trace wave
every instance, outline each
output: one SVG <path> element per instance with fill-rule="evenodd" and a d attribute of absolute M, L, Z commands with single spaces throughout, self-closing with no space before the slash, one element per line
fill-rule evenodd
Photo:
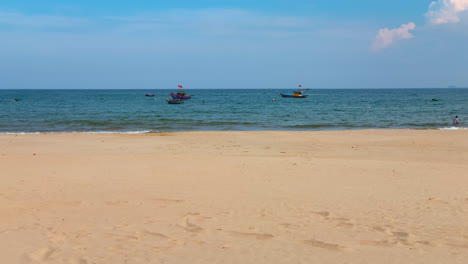
<path fill-rule="evenodd" d="M 468 130 L 468 128 L 464 127 L 445 127 L 441 128 L 437 128 L 440 130 Z"/>
<path fill-rule="evenodd" d="M 196 121 L 197 124 L 204 125 L 240 125 L 258 125 L 258 123 L 251 122 L 247 122 L 229 121 Z"/>
<path fill-rule="evenodd" d="M 300 129 L 311 129 L 330 128 L 330 129 L 337 128 L 367 128 L 366 126 L 362 126 L 346 123 L 348 124 L 313 124 L 299 125 L 295 125 L 283 126 L 287 128 Z"/>
<path fill-rule="evenodd" d="M 122 124 L 126 125 L 139 124 L 144 124 L 141 122 L 133 122 L 125 121 L 125 122 L 118 120 L 107 120 L 103 121 L 89 120 L 60 120 L 58 121 L 54 121 L 49 124 L 54 125 L 72 125 L 77 126 L 75 125 L 84 126 L 89 126 L 93 127 L 104 126 L 117 125 Z"/>
<path fill-rule="evenodd" d="M 149 130 L 145 130 L 143 131 L 94 131 L 76 132 L 71 132 L 74 133 L 79 133 L 96 134 L 144 134 L 151 133 L 153 132 Z"/>
<path fill-rule="evenodd" d="M 74 133 L 95 134 L 144 134 L 151 133 L 154 131 L 145 130 L 143 131 L 63 131 L 43 132 L 0 132 L 0 135 L 25 135 L 44 134 L 53 134 Z"/>
<path fill-rule="evenodd" d="M 30 135 L 35 134 L 45 134 L 42 132 L 0 132 L 1 135 L 28 135 L 32 134 Z"/>
<path fill-rule="evenodd" d="M 416 127 L 433 128 L 437 128 L 444 125 L 444 123 L 437 122 L 439 123 L 434 122 L 432 123 L 403 123 L 399 124 L 399 126 L 406 127 Z"/>
<path fill-rule="evenodd" d="M 137 134 L 160 133 L 172 131 L 200 131 L 196 129 L 187 129 L 175 130 L 170 126 L 165 127 L 160 127 L 156 130 L 147 130 L 125 131 L 112 130 L 106 131 L 47 131 L 25 132 L 0 132 L 0 135 L 26 135 L 49 134 L 63 134 L 67 133 L 88 134 Z M 361 129 L 402 129 L 400 128 L 376 128 L 357 126 L 341 126 L 325 125 L 305 125 L 283 126 L 289 130 L 293 129 L 302 130 L 313 129 L 338 130 Z M 442 127 L 440 128 L 433 128 L 439 130 L 468 130 L 468 127 Z M 264 128 L 259 130 L 271 130 L 271 128 L 265 127 Z M 206 129 L 206 131 L 214 131 L 212 130 Z M 410 127 L 405 129 L 411 129 Z M 278 130 L 277 128 L 272 130 Z M 251 130 L 254 131 L 259 131 L 257 130 Z"/>

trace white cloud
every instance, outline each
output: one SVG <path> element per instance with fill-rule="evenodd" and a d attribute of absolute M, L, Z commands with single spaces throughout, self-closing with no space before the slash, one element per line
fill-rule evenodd
<path fill-rule="evenodd" d="M 416 26 L 413 22 L 409 22 L 411 23 L 401 25 L 399 28 L 392 29 L 386 28 L 380 29 L 376 37 L 372 46 L 372 50 L 377 51 L 386 48 L 391 45 L 398 40 L 407 39 L 413 38 L 413 36 L 410 32 L 410 30 L 415 30 Z"/>
<path fill-rule="evenodd" d="M 431 24 L 436 24 L 460 23 L 464 13 L 468 13 L 468 0 L 439 0 L 431 2 L 429 7 L 429 11 L 425 14 Z M 396 41 L 403 39 L 407 39 L 414 38 L 410 31 L 415 29 L 416 25 L 412 23 L 404 24 L 400 28 L 390 29 L 386 28 L 380 29 L 376 37 L 372 46 L 372 50 L 377 51 L 385 48 L 391 45 Z"/>
<path fill-rule="evenodd" d="M 439 24 L 456 23 L 460 22 L 460 17 L 461 13 L 468 10 L 468 0 L 439 0 L 431 3 L 429 10 L 426 14 L 432 24 Z"/>

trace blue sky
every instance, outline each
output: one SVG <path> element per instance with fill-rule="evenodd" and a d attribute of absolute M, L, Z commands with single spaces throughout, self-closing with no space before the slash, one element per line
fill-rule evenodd
<path fill-rule="evenodd" d="M 468 51 L 468 0 L 405 1 L 337 0 L 323 0 L 217 1 L 213 0 L 185 1 L 110 1 L 36 0 L 8 1 L 2 0 L 0 6 L 0 89 L 29 88 L 148 88 L 176 88 L 179 83 L 188 88 L 281 88 L 294 87 L 298 84 L 312 88 L 398 88 L 468 86 Z"/>

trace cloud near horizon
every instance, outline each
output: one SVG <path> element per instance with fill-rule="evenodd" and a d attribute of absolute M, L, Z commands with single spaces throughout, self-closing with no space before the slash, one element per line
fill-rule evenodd
<path fill-rule="evenodd" d="M 372 47 L 372 51 L 378 51 L 384 49 L 388 47 L 397 41 L 405 39 L 409 39 L 415 37 L 409 32 L 415 29 L 416 27 L 415 23 L 411 22 L 410 23 L 402 25 L 398 28 L 393 29 L 385 28 L 379 30 L 377 35 L 374 40 Z"/>
<path fill-rule="evenodd" d="M 460 17 L 461 13 L 468 10 L 468 0 L 439 0 L 431 3 L 429 8 L 430 10 L 425 14 L 429 19 L 431 24 L 436 24 L 436 25 L 440 24 L 457 23 L 461 21 Z"/>

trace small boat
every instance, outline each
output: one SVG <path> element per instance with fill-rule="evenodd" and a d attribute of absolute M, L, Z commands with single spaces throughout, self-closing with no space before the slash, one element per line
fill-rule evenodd
<path fill-rule="evenodd" d="M 186 100 L 191 99 L 192 96 L 190 95 L 186 95 L 186 93 L 184 91 L 180 90 L 175 94 L 176 93 L 170 93 L 171 97 L 174 99 Z"/>
<path fill-rule="evenodd" d="M 304 95 L 302 91 L 294 91 L 292 95 L 289 95 L 281 93 L 279 94 L 284 98 L 307 98 L 308 96 L 309 95 Z"/>
<path fill-rule="evenodd" d="M 167 100 L 168 104 L 182 104 L 185 102 L 181 99 L 169 99 Z"/>
<path fill-rule="evenodd" d="M 153 94 L 145 94 L 146 97 L 155 97 L 155 95 Z"/>

